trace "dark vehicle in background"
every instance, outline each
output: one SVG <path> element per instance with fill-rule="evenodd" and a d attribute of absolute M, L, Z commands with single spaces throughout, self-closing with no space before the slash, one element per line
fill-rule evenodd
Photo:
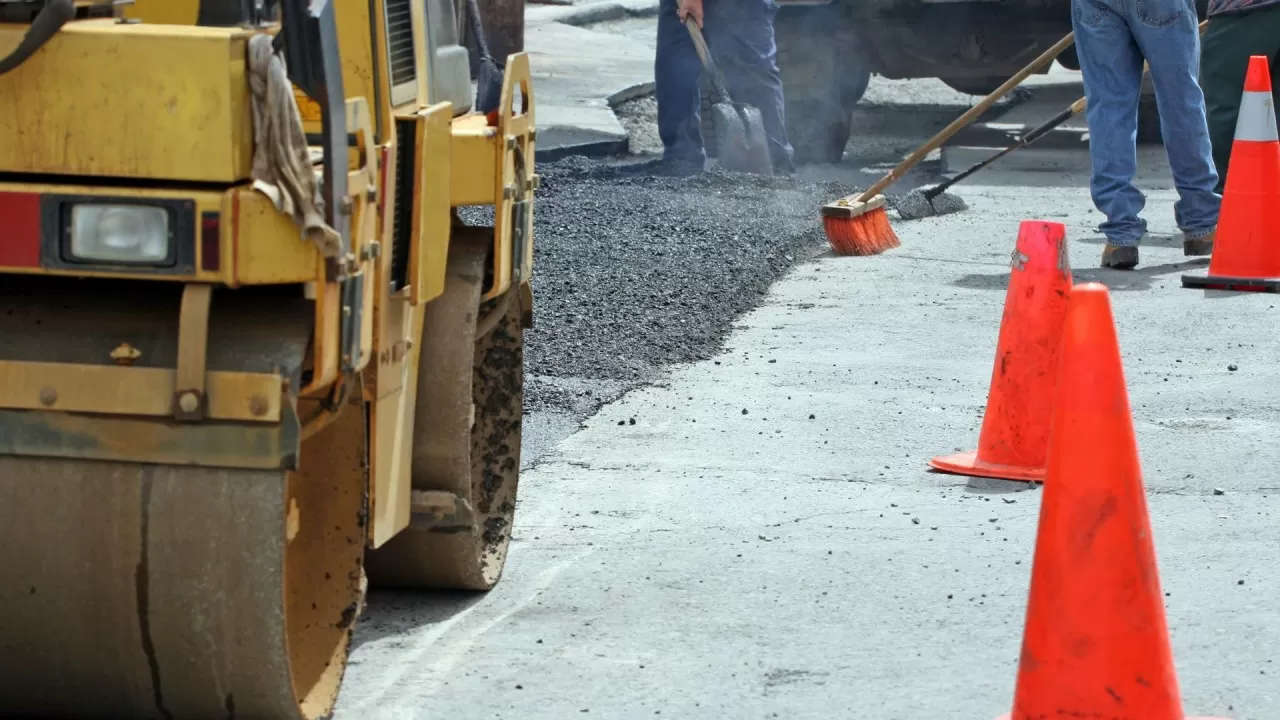
<path fill-rule="evenodd" d="M 775 23 L 779 65 L 785 88 L 787 126 L 799 163 L 838 162 L 850 137 L 853 112 L 874 73 L 891 79 L 937 78 L 958 91 L 979 96 L 986 95 L 1071 31 L 1071 0 L 777 0 L 780 6 Z M 1159 124 L 1149 78 L 1140 114 L 1140 138 L 1145 141 L 1159 141 Z M 1057 59 L 1067 69 L 1080 69 L 1073 46 Z M 1195 0 L 1203 18 L 1208 0 Z"/>

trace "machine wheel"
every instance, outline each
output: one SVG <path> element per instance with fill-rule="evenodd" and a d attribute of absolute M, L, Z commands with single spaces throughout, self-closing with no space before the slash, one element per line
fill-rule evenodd
<path fill-rule="evenodd" d="M 468 502 L 474 519 L 463 529 L 422 529 L 412 525 L 371 553 L 366 560 L 371 584 L 381 587 L 489 590 L 498 582 L 504 566 L 514 518 L 519 475 L 523 403 L 523 332 L 517 286 L 493 301 L 479 302 L 493 233 L 489 228 L 454 228 L 445 292 L 426 307 L 414 432 L 413 492 L 447 492 Z"/>
<path fill-rule="evenodd" d="M 337 480 L 363 476 L 358 453 L 338 452 L 342 432 L 361 432 L 362 414 L 352 410 L 304 444 L 302 473 L 220 469 L 0 456 L 0 503 L 6 518 L 0 525 L 0 565 L 3 569 L 0 670 L 5 689 L 0 711 L 7 716 L 149 718 L 222 717 L 321 718 L 331 712 L 343 676 L 351 630 L 361 607 L 364 488 Z"/>
<path fill-rule="evenodd" d="M 841 160 L 851 133 L 854 108 L 866 91 L 871 78 L 870 64 L 859 52 L 857 34 L 846 4 L 782 7 L 775 18 L 775 32 L 778 51 L 777 61 L 784 86 L 785 120 L 789 139 L 794 149 L 796 163 L 835 163 Z M 836 38 L 845 40 L 845 44 L 836 45 Z"/>

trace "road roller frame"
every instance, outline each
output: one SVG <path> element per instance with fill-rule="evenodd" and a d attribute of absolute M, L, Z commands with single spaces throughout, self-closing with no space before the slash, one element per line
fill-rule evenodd
<path fill-rule="evenodd" d="M 534 105 L 527 54 L 506 58 L 500 108 L 483 115 L 448 93 L 446 72 L 457 70 L 456 23 L 437 1 L 402 0 L 138 0 L 130 6 L 103 0 L 0 1 L 0 59 L 19 48 L 41 9 L 72 10 L 17 68 L 0 76 L 0 350 L 0 645 L 0 716 L 322 718 L 333 708 L 366 586 L 487 590 L 500 579 L 514 518 L 523 402 L 523 332 L 532 322 Z M 252 37 L 266 34 L 284 60 L 328 226 L 336 233 L 338 251 L 327 254 L 253 181 L 255 129 L 248 50 Z M 491 224 L 469 225 L 459 208 L 491 207 Z"/>

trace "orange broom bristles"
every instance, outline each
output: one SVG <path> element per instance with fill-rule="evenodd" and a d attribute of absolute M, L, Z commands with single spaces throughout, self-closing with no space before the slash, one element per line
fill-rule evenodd
<path fill-rule="evenodd" d="M 837 255 L 850 256 L 874 255 L 900 246 L 900 241 L 893 229 L 884 206 L 879 206 L 852 217 L 824 216 L 824 229 L 830 245 Z"/>

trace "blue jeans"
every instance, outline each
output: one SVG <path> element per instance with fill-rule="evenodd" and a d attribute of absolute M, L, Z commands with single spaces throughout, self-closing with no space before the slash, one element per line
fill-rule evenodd
<path fill-rule="evenodd" d="M 1207 123 L 1204 96 L 1198 82 L 1200 44 L 1194 0 L 1073 0 L 1073 23 L 1086 94 L 1092 168 L 1091 191 L 1096 207 L 1108 217 L 1101 227 L 1110 244 L 1136 246 L 1148 227 L 1140 216 L 1146 197 L 1132 184 L 1137 168 L 1137 118 L 1144 58 L 1150 64 L 1163 138 L 1179 197 L 1175 207 L 1176 222 L 1189 240 L 1205 236 L 1217 226 L 1221 197 L 1213 192 L 1217 181 Z"/>
<path fill-rule="evenodd" d="M 753 106 L 760 110 L 774 168 L 781 170 L 791 169 L 793 152 L 785 130 L 782 83 L 777 65 L 773 21 L 777 6 L 774 0 L 705 0 L 703 33 L 713 56 L 725 76 L 728 91 L 735 102 Z M 655 93 L 657 101 L 659 134 L 664 146 L 664 159 L 695 163 L 700 167 L 706 161 L 701 129 L 699 81 L 702 67 L 687 29 L 677 15 L 677 0 L 660 0 L 655 63 Z"/>

